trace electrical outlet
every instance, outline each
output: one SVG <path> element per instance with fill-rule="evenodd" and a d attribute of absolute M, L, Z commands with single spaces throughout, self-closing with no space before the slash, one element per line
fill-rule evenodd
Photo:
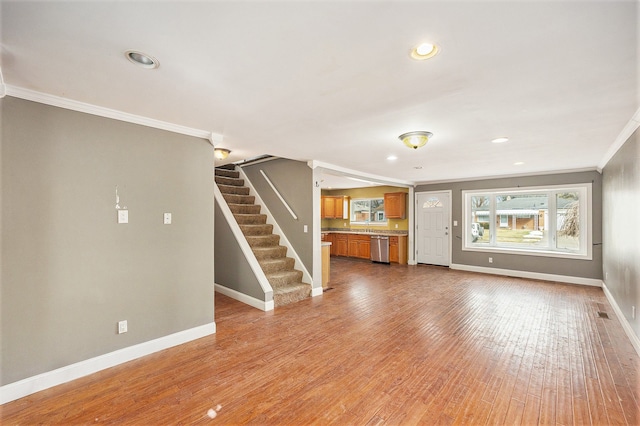
<path fill-rule="evenodd" d="M 395 224 L 395 228 L 397 229 L 398 228 L 398 224 Z"/>
<path fill-rule="evenodd" d="M 304 233 L 308 233 L 308 225 L 303 225 L 303 231 Z"/>
<path fill-rule="evenodd" d="M 127 320 L 123 320 L 118 322 L 118 334 L 126 333 L 128 331 L 128 327 Z"/>
<path fill-rule="evenodd" d="M 493 263 L 493 258 L 491 257 L 489 257 L 488 261 L 489 263 Z"/>
<path fill-rule="evenodd" d="M 172 223 L 172 214 L 170 213 L 164 213 L 163 218 L 163 223 L 168 225 Z"/>
<path fill-rule="evenodd" d="M 458 221 L 456 220 L 453 221 L 453 226 L 458 226 Z"/>

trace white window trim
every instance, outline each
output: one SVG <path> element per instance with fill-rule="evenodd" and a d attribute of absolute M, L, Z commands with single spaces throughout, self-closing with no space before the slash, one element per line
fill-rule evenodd
<path fill-rule="evenodd" d="M 586 260 L 593 260 L 592 223 L 592 183 L 509 188 L 502 188 L 478 190 L 462 190 L 463 218 L 462 251 L 512 254 Z M 471 246 L 470 234 L 471 221 L 468 215 L 470 209 L 469 202 L 472 195 L 490 195 L 490 222 L 495 222 L 496 209 L 493 195 L 506 192 L 510 193 L 555 192 L 568 192 L 576 190 L 585 190 L 586 194 L 584 206 L 585 215 L 581 217 L 581 230 L 587 230 L 586 235 L 581 231 L 580 243 L 581 251 L 577 252 L 498 246 Z M 550 221 L 549 238 L 553 238 L 556 234 L 556 218 Z M 495 223 L 493 223 L 492 244 L 495 244 Z M 553 209 L 555 212 L 555 197 L 550 197 L 549 204 L 553 204 Z"/>

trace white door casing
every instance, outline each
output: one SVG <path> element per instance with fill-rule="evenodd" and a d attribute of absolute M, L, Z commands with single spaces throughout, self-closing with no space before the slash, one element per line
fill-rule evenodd
<path fill-rule="evenodd" d="M 426 192 L 416 194 L 416 229 L 417 251 L 416 262 L 445 266 L 450 266 L 450 238 L 451 234 L 450 225 L 450 202 L 451 196 L 450 192 Z"/>

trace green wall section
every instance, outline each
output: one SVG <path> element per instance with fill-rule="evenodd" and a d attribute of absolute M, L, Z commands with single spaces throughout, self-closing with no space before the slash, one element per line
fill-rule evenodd
<path fill-rule="evenodd" d="M 8 97 L 1 99 L 2 258 L 1 285 L 1 385 L 7 384 L 141 343 L 214 322 L 213 249 L 213 148 L 205 140 Z M 129 224 L 117 224 L 115 189 L 117 184 L 121 205 L 129 209 Z M 117 321 L 128 320 L 128 333 L 117 335 Z M 163 212 L 172 212 L 173 225 L 163 225 Z"/>
<path fill-rule="evenodd" d="M 377 186 L 373 187 L 346 189 L 322 190 L 322 196 L 348 196 L 351 200 L 361 198 L 383 198 L 385 193 L 402 192 L 408 193 L 408 188 L 404 188 L 391 186 Z M 322 229 L 332 228 L 353 229 L 355 230 L 367 228 L 364 225 L 352 224 L 349 219 L 322 219 L 321 225 Z M 380 226 L 372 226 L 370 227 L 379 230 L 408 231 L 408 203 L 407 205 L 407 218 L 403 219 L 389 219 L 386 225 Z M 407 203 L 409 202 L 407 196 Z"/>

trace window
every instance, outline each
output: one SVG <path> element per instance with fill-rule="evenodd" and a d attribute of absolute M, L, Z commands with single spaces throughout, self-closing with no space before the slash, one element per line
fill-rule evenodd
<path fill-rule="evenodd" d="M 558 187 L 538 188 L 516 188 L 493 191 L 463 191 L 465 215 L 464 227 L 465 231 L 464 250 L 489 251 L 563 257 L 575 257 L 591 259 L 591 229 L 590 216 L 591 184 L 583 184 Z"/>
<path fill-rule="evenodd" d="M 362 224 L 369 224 L 374 225 L 378 224 L 382 225 L 387 223 L 384 211 L 384 198 L 376 198 L 374 199 L 353 199 L 351 202 L 351 215 L 350 219 L 351 223 Z"/>

